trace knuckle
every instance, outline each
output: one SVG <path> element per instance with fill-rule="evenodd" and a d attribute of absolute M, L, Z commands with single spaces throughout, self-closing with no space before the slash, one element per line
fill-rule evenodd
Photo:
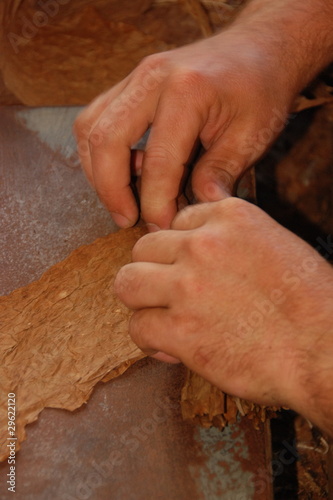
<path fill-rule="evenodd" d="M 184 338 L 188 338 L 198 330 L 198 318 L 194 314 L 184 313 L 178 313 L 173 314 L 172 320 L 173 330 L 173 335 L 179 339 L 183 342 Z M 182 283 L 181 285 L 183 288 L 184 286 Z"/>
<path fill-rule="evenodd" d="M 223 201 L 219 208 L 224 214 L 224 215 L 230 223 L 242 225 L 248 221 L 251 217 L 253 210 L 253 205 L 239 198 L 231 197 Z"/>
<path fill-rule="evenodd" d="M 192 231 L 187 234 L 183 240 L 183 243 L 184 249 L 187 255 L 192 257 L 196 255 L 197 251 L 197 243 L 199 239 L 197 232 L 198 231 Z"/>
<path fill-rule="evenodd" d="M 206 79 L 205 75 L 201 72 L 197 70 L 193 69 L 182 69 L 184 70 L 179 70 L 175 73 L 173 78 L 173 82 L 175 86 L 175 91 L 180 94 L 185 94 L 192 93 L 194 89 L 196 89 L 206 85 Z"/>
<path fill-rule="evenodd" d="M 192 247 L 192 252 L 194 252 L 200 257 L 205 256 L 210 253 L 215 246 L 218 241 L 218 237 L 210 231 L 199 230 L 193 239 L 191 247 Z"/>
<path fill-rule="evenodd" d="M 142 260 L 144 257 L 144 250 L 146 247 L 148 243 L 148 241 L 151 236 L 150 234 L 145 234 L 147 235 L 142 236 L 135 244 L 132 250 L 132 261 L 135 262 Z"/>
<path fill-rule="evenodd" d="M 186 248 L 186 252 L 191 259 L 198 261 L 204 261 L 209 260 L 215 255 L 219 255 L 223 252 L 222 237 L 222 232 L 220 231 L 218 233 L 210 228 L 199 228 L 199 229 L 189 233 L 185 241 Z"/>
<path fill-rule="evenodd" d="M 148 91 L 152 91 L 156 89 L 165 79 L 169 75 L 169 70 L 167 61 L 168 59 L 165 53 L 159 53 L 150 55 L 142 59 L 141 61 L 135 69 L 132 75 L 132 83 L 137 83 L 144 89 Z"/>
<path fill-rule="evenodd" d="M 207 288 L 202 277 L 193 271 L 187 271 L 189 272 L 183 273 L 181 277 L 175 279 L 172 286 L 172 297 L 175 297 L 172 301 L 176 311 L 178 310 L 178 297 L 184 298 L 188 312 L 187 314 L 179 313 L 179 326 L 183 331 L 187 330 L 192 331 L 196 329 L 200 326 L 200 318 L 197 313 L 195 304 L 197 304 L 198 300 L 202 295 L 202 294 Z"/>
<path fill-rule="evenodd" d="M 177 291 L 177 296 L 184 297 L 185 297 L 187 301 L 189 298 L 189 293 L 187 292 L 191 292 L 191 287 L 190 289 L 189 281 L 190 281 L 187 276 L 182 275 L 182 277 L 178 276 L 174 279 L 173 286 L 173 291 Z M 181 315 L 179 319 L 178 325 L 181 326 L 183 322 L 183 316 Z"/>
<path fill-rule="evenodd" d="M 179 212 L 176 215 L 172 223 L 171 228 L 176 230 L 182 228 L 186 227 L 190 225 L 192 220 L 196 218 L 196 216 L 200 214 L 201 209 L 201 205 L 197 204 L 195 205 L 189 205 L 185 207 Z"/>
<path fill-rule="evenodd" d="M 167 58 L 167 52 L 163 52 L 165 53 L 158 53 L 149 55 L 143 58 L 138 65 L 136 69 L 136 70 L 140 71 L 140 70 L 144 72 L 145 73 L 150 70 L 161 70 L 165 71 L 165 68 L 164 70 L 162 69 L 166 66 Z"/>
<path fill-rule="evenodd" d="M 122 128 L 116 123 L 110 120 L 105 120 L 96 124 L 90 132 L 87 138 L 90 147 L 111 147 L 111 145 L 121 140 L 122 135 Z"/>
<path fill-rule="evenodd" d="M 96 125 L 91 131 L 88 137 L 88 142 L 90 147 L 100 146 L 102 144 L 103 140 L 103 133 Z"/>
<path fill-rule="evenodd" d="M 73 131 L 74 135 L 78 138 L 82 138 L 87 139 L 89 136 L 90 130 L 91 128 L 88 119 L 86 118 L 86 114 L 84 110 L 76 119 L 74 122 L 73 127 Z"/>
<path fill-rule="evenodd" d="M 164 169 L 164 164 L 177 161 L 178 157 L 177 153 L 171 144 L 164 144 L 162 141 L 158 144 L 148 145 L 146 149 L 145 155 L 144 170 L 154 171 L 156 167 L 156 164 L 159 165 L 162 163 Z"/>

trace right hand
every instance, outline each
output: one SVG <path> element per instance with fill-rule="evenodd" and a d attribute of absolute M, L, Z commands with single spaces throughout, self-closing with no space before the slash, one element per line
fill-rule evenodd
<path fill-rule="evenodd" d="M 142 216 L 146 222 L 168 229 L 177 211 L 177 200 L 185 167 L 198 138 L 205 151 L 195 166 L 192 175 L 192 188 L 197 201 L 219 201 L 232 193 L 236 182 L 246 168 L 259 158 L 283 128 L 293 96 L 279 75 L 283 73 L 273 52 L 257 34 L 246 34 L 232 26 L 218 35 L 187 46 L 145 58 L 129 76 L 93 101 L 78 117 L 74 127 L 78 142 L 78 149 L 86 175 L 119 226 L 124 227 L 133 225 L 139 216 L 138 208 L 130 186 L 131 170 L 131 148 L 151 125 L 151 132 L 144 152 L 136 155 L 136 172 L 142 175 L 140 201 Z"/>

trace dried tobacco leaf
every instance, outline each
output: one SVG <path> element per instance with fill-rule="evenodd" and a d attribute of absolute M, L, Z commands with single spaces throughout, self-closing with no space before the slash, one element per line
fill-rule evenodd
<path fill-rule="evenodd" d="M 184 420 L 192 421 L 206 428 L 213 426 L 222 429 L 229 424 L 234 423 L 238 415 L 245 416 L 252 420 L 255 428 L 259 428 L 259 423 L 264 421 L 268 418 L 274 417 L 278 407 L 267 407 L 248 402 L 224 393 L 197 374 L 188 370 L 187 375 L 181 396 L 181 409 Z"/>
<path fill-rule="evenodd" d="M 121 374 L 133 363 L 144 356 L 127 334 L 130 311 L 118 300 L 113 291 L 113 281 L 119 268 L 130 261 L 132 246 L 145 232 L 142 227 L 118 232 L 97 240 L 93 244 L 81 247 L 63 261 L 50 268 L 39 280 L 0 298 L 0 461 L 7 457 L 7 393 L 15 393 L 17 406 L 16 424 L 17 448 L 25 438 L 25 425 L 34 421 L 45 407 L 62 408 L 74 410 L 86 402 L 97 382 L 106 381 Z"/>

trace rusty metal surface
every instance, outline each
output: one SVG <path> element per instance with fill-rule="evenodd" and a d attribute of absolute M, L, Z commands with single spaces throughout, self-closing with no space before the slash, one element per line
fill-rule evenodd
<path fill-rule="evenodd" d="M 329 439 L 329 446 L 330 446 L 327 458 L 327 463 L 328 481 L 328 485 L 329 497 L 328 495 L 329 500 L 333 500 L 333 439 Z"/>
<path fill-rule="evenodd" d="M 179 401 L 184 372 L 181 366 L 167 365 L 148 359 L 140 362 L 119 378 L 106 384 L 99 384 L 88 403 L 74 413 L 52 409 L 44 409 L 38 421 L 27 427 L 27 439 L 16 456 L 16 500 L 107 500 L 156 500 L 216 500 L 266 500 L 272 498 L 271 484 L 267 477 L 270 443 L 263 427 L 256 432 L 249 421 L 243 420 L 223 432 L 196 428 L 181 420 Z M 116 229 L 109 216 L 87 184 L 77 162 L 74 142 L 71 136 L 71 125 L 78 108 L 43 108 L 39 109 L 1 108 L 0 113 L 0 174 L 1 190 L 0 213 L 0 293 L 4 294 L 37 278 L 51 265 L 67 256 L 70 251 Z M 7 488 L 9 464 L 5 461 L 0 467 L 0 500 L 8 500 L 13 495 Z"/>

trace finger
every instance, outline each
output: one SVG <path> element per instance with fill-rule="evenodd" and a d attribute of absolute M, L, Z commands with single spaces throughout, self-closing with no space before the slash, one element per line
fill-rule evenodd
<path fill-rule="evenodd" d="M 131 152 L 131 169 L 132 175 L 139 176 L 141 176 L 143 159 L 144 151 L 136 149 L 132 149 Z"/>
<path fill-rule="evenodd" d="M 152 262 L 164 264 L 173 264 L 176 260 L 181 250 L 181 236 L 179 232 L 168 230 L 151 233 L 143 236 L 138 241 L 133 248 L 132 253 L 132 258 L 133 262 Z"/>
<path fill-rule="evenodd" d="M 90 145 L 94 184 L 99 196 L 110 212 L 115 222 L 122 227 L 129 227 L 137 221 L 138 215 L 138 208 L 131 187 L 131 146 L 144 134 L 152 120 L 155 105 L 153 100 L 146 100 L 138 104 L 134 117 L 128 102 L 123 95 L 121 101 L 115 102 L 103 114 L 100 121 L 104 121 L 103 130 L 98 142 Z"/>
<path fill-rule="evenodd" d="M 73 132 L 76 138 L 77 144 L 77 149 L 83 169 L 90 183 L 93 185 L 93 180 L 91 159 L 89 143 L 89 139 L 91 132 L 98 121 L 101 115 L 113 100 L 120 94 L 127 84 L 128 78 L 126 78 L 121 82 L 120 82 L 107 92 L 100 95 L 91 102 L 77 117 L 73 126 Z"/>
<path fill-rule="evenodd" d="M 159 351 L 155 354 L 149 355 L 153 358 L 163 362 L 175 364 L 179 364 L 181 362 L 179 359 Z"/>
<path fill-rule="evenodd" d="M 177 342 L 172 334 L 174 330 L 174 325 L 167 308 L 154 308 L 152 309 L 142 309 L 133 313 L 129 326 L 129 332 L 132 339 L 138 346 L 142 350 L 152 349 L 172 357 L 172 358 L 179 359 Z"/>
<path fill-rule="evenodd" d="M 128 264 L 121 268 L 116 277 L 114 284 L 114 288 L 116 293 L 120 299 L 128 308 L 136 310 L 144 308 L 163 307 L 168 307 L 174 294 L 174 279 L 173 281 L 171 270 L 169 265 L 158 264 L 146 262 Z"/>
<path fill-rule="evenodd" d="M 142 175 L 141 208 L 143 218 L 146 222 L 155 224 L 162 229 L 169 228 L 172 220 L 177 211 L 177 200 L 184 171 L 199 133 L 200 124 L 193 106 L 185 99 L 177 99 L 167 91 L 159 103 L 147 144 L 143 162 Z"/>
<path fill-rule="evenodd" d="M 250 158 L 246 150 L 240 146 L 245 142 L 246 133 L 241 133 L 238 125 L 232 125 L 216 142 L 212 144 L 206 152 L 201 156 L 194 169 L 192 175 L 192 188 L 197 200 L 202 202 L 219 201 L 234 194 L 235 190 L 235 184 L 242 173 L 250 165 Z"/>
<path fill-rule="evenodd" d="M 180 360 L 178 359 L 156 350 L 150 349 L 141 349 L 144 354 L 160 361 L 162 361 L 168 363 L 176 364 L 180 363 Z"/>
<path fill-rule="evenodd" d="M 221 205 L 224 201 L 215 202 L 192 205 L 185 207 L 182 211 L 178 212 L 171 225 L 171 229 L 178 231 L 180 230 L 183 231 L 189 230 L 196 229 L 205 225 L 210 218 L 216 215 L 217 210 L 221 213 Z"/>

